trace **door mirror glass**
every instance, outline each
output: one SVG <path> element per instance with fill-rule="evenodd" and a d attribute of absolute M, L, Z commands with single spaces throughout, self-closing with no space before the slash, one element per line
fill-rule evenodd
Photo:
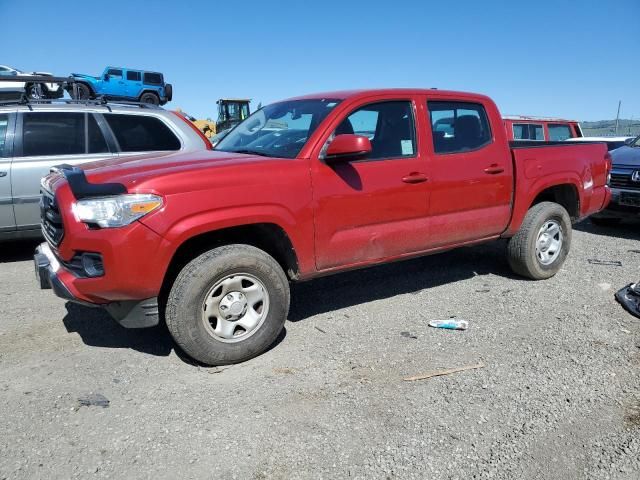
<path fill-rule="evenodd" d="M 329 164 L 356 158 L 363 158 L 370 154 L 372 150 L 371 142 L 366 136 L 351 134 L 342 134 L 335 137 L 328 146 L 325 157 L 325 161 Z"/>
<path fill-rule="evenodd" d="M 109 74 L 104 74 L 104 81 L 109 81 L 110 77 Z"/>

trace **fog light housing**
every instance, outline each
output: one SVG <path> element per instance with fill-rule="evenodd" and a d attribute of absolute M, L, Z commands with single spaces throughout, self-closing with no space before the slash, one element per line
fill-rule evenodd
<path fill-rule="evenodd" d="M 83 253 L 81 257 L 81 261 L 84 272 L 87 277 L 99 277 L 104 275 L 104 269 L 103 260 L 101 255 L 96 253 Z"/>

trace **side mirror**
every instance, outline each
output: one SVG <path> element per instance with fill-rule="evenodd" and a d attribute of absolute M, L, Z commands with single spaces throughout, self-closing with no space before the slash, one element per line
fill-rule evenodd
<path fill-rule="evenodd" d="M 109 81 L 110 77 L 109 74 L 104 74 L 104 81 Z"/>
<path fill-rule="evenodd" d="M 372 147 L 369 139 L 364 136 L 352 134 L 345 134 L 341 135 L 337 135 L 328 146 L 325 156 L 325 160 L 327 164 L 336 163 L 354 158 L 365 157 L 372 152 Z"/>
<path fill-rule="evenodd" d="M 634 138 L 629 138 L 624 141 L 625 145 L 629 145 L 636 139 Z"/>

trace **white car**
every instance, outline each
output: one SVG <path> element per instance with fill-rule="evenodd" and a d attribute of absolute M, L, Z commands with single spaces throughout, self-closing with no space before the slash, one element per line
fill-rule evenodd
<path fill-rule="evenodd" d="M 55 98 L 61 98 L 65 92 L 62 86 L 56 83 L 33 83 L 18 81 L 13 82 L 9 81 L 0 81 L 0 93 L 19 93 L 26 92 L 27 96 L 32 99 Z M 24 72 L 14 68 L 4 65 L 0 65 L 0 77 L 23 76 L 54 76 L 50 73 L 46 72 Z"/>
<path fill-rule="evenodd" d="M 565 141 L 572 142 L 602 142 L 607 144 L 608 151 L 614 150 L 627 144 L 636 137 L 630 136 L 601 136 L 599 137 L 578 137 L 566 139 Z"/>

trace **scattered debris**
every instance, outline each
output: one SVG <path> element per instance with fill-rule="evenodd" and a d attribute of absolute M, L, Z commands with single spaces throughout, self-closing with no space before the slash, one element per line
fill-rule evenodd
<path fill-rule="evenodd" d="M 623 308 L 636 317 L 640 318 L 640 282 L 634 284 L 630 284 L 618 291 L 615 295 L 616 300 L 621 304 Z"/>
<path fill-rule="evenodd" d="M 271 370 L 275 373 L 282 374 L 286 374 L 291 375 L 295 373 L 296 371 L 297 370 L 293 368 L 289 368 L 285 367 L 286 368 L 274 368 Z"/>
<path fill-rule="evenodd" d="M 475 292 L 480 293 L 489 293 L 491 290 L 488 288 L 484 288 L 482 289 L 476 289 Z"/>
<path fill-rule="evenodd" d="M 622 266 L 622 261 L 612 260 L 588 259 L 587 261 L 590 264 L 608 266 Z"/>
<path fill-rule="evenodd" d="M 209 374 L 217 374 L 222 372 L 230 367 L 223 368 L 215 367 L 214 368 L 210 368 L 206 369 L 206 372 Z"/>
<path fill-rule="evenodd" d="M 314 326 L 314 328 L 324 334 L 328 333 L 327 332 L 320 328 L 316 326 Z"/>
<path fill-rule="evenodd" d="M 85 406 L 89 407 L 93 406 L 105 408 L 109 407 L 111 401 L 103 395 L 98 393 L 89 393 L 89 394 L 78 398 L 78 403 L 79 407 Z"/>
<path fill-rule="evenodd" d="M 502 295 L 506 295 L 512 292 L 514 290 L 512 289 L 506 289 L 501 292 Z"/>
<path fill-rule="evenodd" d="M 633 253 L 640 254 L 640 250 L 635 249 L 631 249 L 627 251 L 630 253 Z"/>
<path fill-rule="evenodd" d="M 468 329 L 468 321 L 464 320 L 458 320 L 453 318 L 446 320 L 436 320 L 430 321 L 428 325 L 431 327 L 438 328 L 458 330 L 464 330 Z"/>
<path fill-rule="evenodd" d="M 414 381 L 427 379 L 438 376 L 442 376 L 469 370 L 483 368 L 486 366 L 481 362 L 476 364 L 467 366 L 438 370 L 431 371 L 424 374 L 403 378 L 404 381 Z"/>
<path fill-rule="evenodd" d="M 399 333 L 401 336 L 407 338 L 416 339 L 419 338 L 415 335 L 410 333 L 411 332 L 405 331 L 403 331 Z"/>

